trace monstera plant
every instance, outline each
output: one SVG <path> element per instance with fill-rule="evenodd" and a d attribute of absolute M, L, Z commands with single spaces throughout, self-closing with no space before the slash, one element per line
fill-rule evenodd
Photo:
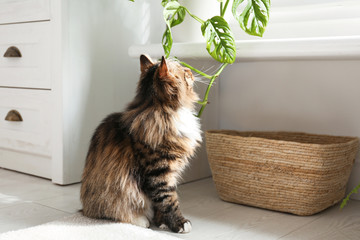
<path fill-rule="evenodd" d="M 194 24 L 199 24 L 199 30 L 202 34 L 206 43 L 206 49 L 212 58 L 221 63 L 220 67 L 215 74 L 209 75 L 193 67 L 178 59 L 181 64 L 191 69 L 202 76 L 210 80 L 208 87 L 204 95 L 203 100 L 198 102 L 201 106 L 197 117 L 201 116 L 208 102 L 208 98 L 210 90 L 215 80 L 221 73 L 227 65 L 234 63 L 236 58 L 236 48 L 234 35 L 228 23 L 224 17 L 227 10 L 231 7 L 232 15 L 238 23 L 241 28 L 248 34 L 261 37 L 264 32 L 269 20 L 270 4 L 270 0 L 215 0 L 219 3 L 219 15 L 213 16 L 205 20 L 200 18 L 192 13 L 183 5 L 176 0 L 162 0 L 161 3 L 163 7 L 163 15 L 166 25 L 166 29 L 162 38 L 162 44 L 166 58 L 170 56 L 173 44 L 172 29 L 183 22 L 186 17 L 190 17 L 194 20 Z M 207 0 L 210 1 L 216 1 L 214 0 Z"/>

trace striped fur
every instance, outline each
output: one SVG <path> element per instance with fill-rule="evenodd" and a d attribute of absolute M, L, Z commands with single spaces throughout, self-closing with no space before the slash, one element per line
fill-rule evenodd
<path fill-rule="evenodd" d="M 173 61 L 163 59 L 157 63 L 153 63 L 151 59 L 143 55 L 140 57 L 141 69 L 141 75 L 136 96 L 124 112 L 111 114 L 99 125 L 94 134 L 91 141 L 82 178 L 81 197 L 84 215 L 93 218 L 103 218 L 148 227 L 150 221 L 158 226 L 167 227 L 176 232 L 188 232 L 191 228 L 190 222 L 184 218 L 180 212 L 178 198 L 176 191 L 178 179 L 201 141 L 200 126 L 198 120 L 194 115 L 194 103 L 198 100 L 198 96 L 193 90 L 193 76 L 190 70 Z"/>

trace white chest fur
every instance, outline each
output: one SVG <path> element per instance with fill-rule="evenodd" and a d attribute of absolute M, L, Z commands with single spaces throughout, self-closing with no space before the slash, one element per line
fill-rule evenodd
<path fill-rule="evenodd" d="M 176 116 L 174 116 L 175 126 L 177 130 L 177 134 L 180 136 L 188 138 L 190 143 L 191 147 L 195 147 L 197 143 L 197 142 L 201 142 L 202 138 L 201 137 L 201 132 L 199 119 L 194 115 L 194 112 L 189 109 L 183 107 L 178 110 Z"/>

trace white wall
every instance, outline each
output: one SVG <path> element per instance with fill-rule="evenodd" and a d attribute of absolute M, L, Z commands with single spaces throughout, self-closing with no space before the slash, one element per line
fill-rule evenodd
<path fill-rule="evenodd" d="M 126 0 L 67 0 L 62 0 L 62 4 L 63 52 L 63 81 L 60 87 L 55 87 L 55 91 L 62 91 L 64 96 L 62 105 L 63 109 L 63 136 L 65 145 L 62 153 L 56 153 L 55 156 L 61 158 L 70 160 L 58 162 L 64 162 L 64 166 L 55 165 L 55 168 L 64 168 L 63 173 L 67 176 L 58 176 L 64 183 L 78 182 L 82 173 L 83 166 L 91 137 L 97 125 L 110 113 L 122 111 L 125 107 L 134 97 L 140 71 L 139 60 L 130 58 L 128 54 L 128 48 L 133 44 L 144 44 L 161 38 L 159 25 L 162 20 L 162 15 L 150 11 L 150 1 L 139 0 L 134 3 Z M 156 17 L 151 15 L 155 13 Z"/>
<path fill-rule="evenodd" d="M 304 38 L 319 37 L 342 36 L 351 36 L 359 34 L 360 30 L 360 1 L 356 0 L 272 0 L 271 3 L 270 17 L 268 25 L 263 37 L 265 39 Z M 259 38 L 245 34 L 239 27 L 235 20 L 229 20 L 231 28 L 233 29 L 236 39 L 243 39 L 259 40 Z"/>

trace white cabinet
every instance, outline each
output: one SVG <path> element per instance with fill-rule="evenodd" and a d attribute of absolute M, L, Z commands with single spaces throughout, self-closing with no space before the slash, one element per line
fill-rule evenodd
<path fill-rule="evenodd" d="M 102 1 L 38 0 L 0 0 L 0 167 L 6 168 L 51 179 L 56 184 L 69 184 L 80 181 L 89 141 L 94 130 L 102 118 L 114 111 L 114 89 L 116 77 L 108 78 L 106 74 L 114 77 L 113 68 L 101 76 L 95 72 L 94 61 L 98 61 L 99 50 L 86 45 L 96 36 L 88 36 L 83 27 L 78 25 L 78 16 L 86 16 L 80 21 L 91 30 L 91 22 L 92 14 L 100 14 L 97 18 L 102 18 L 105 14 L 96 10 L 106 8 L 111 12 L 112 4 L 104 5 Z M 113 41 L 105 49 L 114 49 L 118 43 Z M 7 116 L 15 113 L 22 116 L 18 119 Z"/>
<path fill-rule="evenodd" d="M 0 24 L 13 23 L 29 22 L 38 21 L 50 20 L 50 0 L 0 0 Z"/>
<path fill-rule="evenodd" d="M 0 167 L 11 169 L 47 178 L 52 178 L 52 160 L 53 150 L 52 145 L 53 103 L 51 87 L 52 78 L 51 73 L 52 69 L 51 62 L 54 57 L 51 53 L 52 46 L 50 12 L 50 1 L 44 0 L 0 0 L 0 7 Z"/>

